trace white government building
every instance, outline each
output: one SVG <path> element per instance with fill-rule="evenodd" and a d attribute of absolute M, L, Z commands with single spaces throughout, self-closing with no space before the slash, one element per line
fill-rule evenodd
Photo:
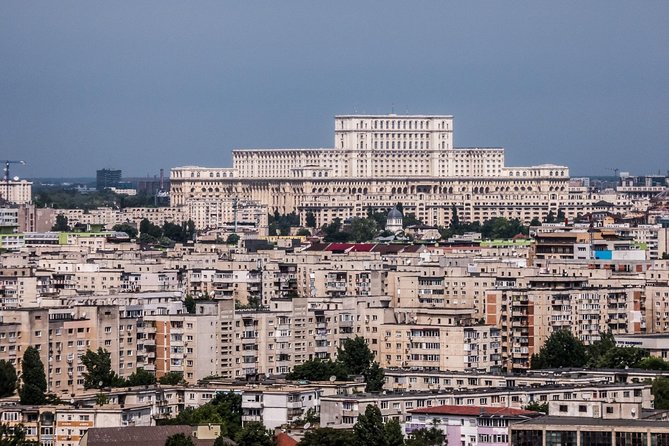
<path fill-rule="evenodd" d="M 319 226 L 337 217 L 344 219 L 366 215 L 368 208 L 385 211 L 402 202 L 405 213 L 413 213 L 428 225 L 449 225 L 454 205 L 461 221 L 485 220 L 494 217 L 518 218 L 527 223 L 534 217 L 543 218 L 552 210 L 554 214 L 561 208 L 567 216 L 575 216 L 582 206 L 569 200 L 569 171 L 567 167 L 548 164 L 528 167 L 505 167 L 503 148 L 453 148 L 453 115 L 396 115 L 344 115 L 335 117 L 334 148 L 268 149 L 233 150 L 233 168 L 211 168 L 191 166 L 177 167 L 171 170 L 171 206 L 212 206 L 231 197 L 247 200 L 256 200 L 281 213 L 296 211 L 304 221 L 306 214 L 313 211 Z"/>

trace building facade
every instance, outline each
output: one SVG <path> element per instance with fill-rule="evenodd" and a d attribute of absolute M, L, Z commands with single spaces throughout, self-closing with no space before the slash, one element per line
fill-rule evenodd
<path fill-rule="evenodd" d="M 453 117 L 449 115 L 437 116 L 419 115 L 335 116 L 334 148 L 234 150 L 232 168 L 210 168 L 191 166 L 173 168 L 171 172 L 171 202 L 173 206 L 188 206 L 201 200 L 224 200 L 230 197 L 257 201 L 281 213 L 298 212 L 304 222 L 307 213 L 313 213 L 319 226 L 337 218 L 365 217 L 367 209 L 388 210 L 401 201 L 404 212 L 413 213 L 427 225 L 448 225 L 455 211 L 462 221 L 485 220 L 494 217 L 518 218 L 525 222 L 535 218 L 544 218 L 551 210 L 555 213 L 562 203 L 568 202 L 569 188 L 569 172 L 567 167 L 547 164 L 538 166 L 514 168 L 505 166 L 503 148 L 453 148 Z"/>

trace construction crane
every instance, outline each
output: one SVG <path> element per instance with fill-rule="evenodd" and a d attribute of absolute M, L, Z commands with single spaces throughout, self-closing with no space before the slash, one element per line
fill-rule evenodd
<path fill-rule="evenodd" d="M 10 165 L 13 164 L 18 164 L 25 165 L 26 163 L 25 161 L 21 160 L 3 160 L 4 164 L 5 164 L 4 173 L 5 177 L 4 178 L 7 183 L 8 184 L 11 178 L 10 175 Z"/>
<path fill-rule="evenodd" d="M 618 176 L 620 169 L 616 168 L 606 168 L 606 170 L 613 171 L 616 177 L 618 177 Z"/>

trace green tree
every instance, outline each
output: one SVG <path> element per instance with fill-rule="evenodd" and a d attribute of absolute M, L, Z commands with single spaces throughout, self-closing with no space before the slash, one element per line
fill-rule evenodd
<path fill-rule="evenodd" d="M 96 352 L 89 350 L 81 357 L 81 361 L 86 368 L 86 372 L 84 372 L 84 389 L 94 388 L 113 387 L 125 384 L 121 378 L 112 370 L 111 361 L 111 355 L 107 350 L 100 347 Z"/>
<path fill-rule="evenodd" d="M 16 389 L 17 385 L 17 374 L 15 369 L 13 365 L 8 361 L 4 360 L 0 360 L 0 398 L 2 398 L 13 395 Z"/>
<path fill-rule="evenodd" d="M 290 228 L 296 226 L 300 226 L 300 219 L 298 215 L 293 212 L 283 215 L 279 214 L 276 209 L 273 214 L 269 214 L 268 219 L 269 235 L 280 235 L 284 236 L 290 234 Z"/>
<path fill-rule="evenodd" d="M 168 437 L 165 442 L 165 446 L 195 446 L 193 441 L 191 437 L 186 435 L 183 433 L 178 433 Z"/>
<path fill-rule="evenodd" d="M 135 372 L 130 375 L 127 380 L 127 386 L 133 386 L 152 385 L 156 383 L 156 378 L 154 374 L 149 372 L 142 368 L 138 368 Z"/>
<path fill-rule="evenodd" d="M 648 352 L 642 349 L 635 347 L 614 347 L 605 354 L 600 360 L 597 365 L 598 368 L 612 368 L 616 369 L 633 368 L 638 367 L 641 361 L 648 356 Z"/>
<path fill-rule="evenodd" d="M 541 412 L 545 414 L 548 414 L 548 402 L 543 402 L 543 403 L 536 401 L 532 401 L 526 405 L 524 409 L 537 412 Z"/>
<path fill-rule="evenodd" d="M 357 336 L 353 338 L 344 339 L 337 351 L 338 359 L 351 374 L 360 375 L 364 374 L 369 369 L 374 357 L 374 353 L 370 350 L 366 340 L 363 337 Z"/>
<path fill-rule="evenodd" d="M 600 333 L 600 339 L 594 342 L 587 347 L 588 363 L 588 367 L 601 367 L 599 364 L 601 363 L 602 359 L 606 353 L 616 347 L 614 335 L 610 331 L 606 333 Z"/>
<path fill-rule="evenodd" d="M 15 425 L 11 426 L 7 424 L 0 423 L 0 446 L 16 446 L 37 445 L 33 442 L 27 442 L 25 439 L 25 431 L 23 425 Z"/>
<path fill-rule="evenodd" d="M 250 422 L 243 426 L 243 428 L 236 434 L 235 440 L 238 446 L 274 446 L 272 435 L 270 433 L 261 422 Z"/>
<path fill-rule="evenodd" d="M 415 213 L 407 213 L 407 214 L 403 216 L 403 227 L 406 228 L 410 226 L 420 225 L 424 225 L 423 221 L 417 218 Z"/>
<path fill-rule="evenodd" d="M 47 383 L 43 364 L 40 358 L 38 350 L 31 346 L 25 350 L 22 361 L 22 373 L 21 375 L 22 385 L 19 391 L 20 403 L 24 405 L 40 405 L 46 403 L 46 397 Z"/>
<path fill-rule="evenodd" d="M 307 237 L 311 236 L 311 232 L 309 230 L 305 228 L 302 228 L 297 231 L 296 235 L 299 236 Z"/>
<path fill-rule="evenodd" d="M 669 252 L 664 252 L 662 255 L 662 260 L 669 260 Z"/>
<path fill-rule="evenodd" d="M 530 225 L 530 226 L 534 226 L 533 227 L 537 226 L 541 226 L 541 222 L 539 218 L 537 217 L 535 217 L 531 220 Z"/>
<path fill-rule="evenodd" d="M 231 245 L 237 245 L 240 239 L 240 236 L 237 234 L 233 233 L 228 235 L 226 240 L 226 244 Z"/>
<path fill-rule="evenodd" d="M 108 394 L 101 392 L 97 394 L 96 393 L 95 399 L 96 405 L 101 406 L 108 404 L 110 400 Z"/>
<path fill-rule="evenodd" d="M 451 208 L 451 215 L 450 228 L 455 231 L 459 230 L 460 228 L 460 222 L 458 214 L 458 210 L 457 205 L 453 204 Z"/>
<path fill-rule="evenodd" d="M 382 370 L 377 362 L 373 362 L 369 368 L 364 372 L 364 374 L 366 385 L 365 392 L 379 392 L 382 390 L 385 383 L 385 377 L 383 369 Z"/>
<path fill-rule="evenodd" d="M 334 362 L 330 360 L 312 359 L 294 367 L 292 371 L 287 375 L 287 379 L 296 380 L 324 381 L 328 380 L 331 376 L 335 376 L 339 380 L 346 380 L 348 376 L 348 372 L 345 366 L 339 362 Z"/>
<path fill-rule="evenodd" d="M 140 234 L 149 236 L 155 239 L 159 239 L 163 235 L 161 227 L 152 223 L 146 218 L 140 221 L 140 226 L 139 228 Z"/>
<path fill-rule="evenodd" d="M 560 208 L 558 208 L 556 219 L 556 222 L 559 223 L 564 223 L 565 219 L 565 215 L 564 211 Z"/>
<path fill-rule="evenodd" d="M 68 218 L 64 215 L 59 213 L 56 217 L 56 221 L 54 225 L 52 226 L 51 230 L 53 231 L 66 232 L 70 231 L 70 228 L 68 224 Z"/>
<path fill-rule="evenodd" d="M 375 221 L 372 219 L 355 217 L 351 221 L 349 225 L 349 231 L 351 234 L 353 241 L 358 242 L 364 242 L 371 241 L 375 237 L 379 230 L 378 226 L 377 226 Z"/>
<path fill-rule="evenodd" d="M 390 419 L 384 426 L 384 442 L 385 446 L 404 446 L 404 442 L 405 443 L 401 425 L 397 419 Z"/>
<path fill-rule="evenodd" d="M 136 238 L 138 232 L 137 228 L 133 225 L 129 223 L 123 223 L 115 225 L 112 228 L 113 231 L 121 232 L 125 232 L 131 239 Z"/>
<path fill-rule="evenodd" d="M 186 309 L 187 313 L 191 314 L 195 314 L 196 310 L 196 302 L 194 298 L 190 295 L 186 295 L 184 299 L 184 306 Z"/>
<path fill-rule="evenodd" d="M 242 399 L 241 395 L 233 392 L 218 392 L 212 401 L 212 404 L 217 412 L 221 416 L 222 422 L 222 428 L 221 433 L 233 439 L 242 427 Z"/>
<path fill-rule="evenodd" d="M 545 222 L 546 223 L 555 223 L 555 215 L 552 210 L 550 210 L 546 217 Z"/>
<path fill-rule="evenodd" d="M 167 238 L 175 242 L 182 243 L 186 241 L 186 226 L 185 222 L 180 225 L 175 223 L 169 222 L 164 222 L 162 229 L 162 235 Z"/>
<path fill-rule="evenodd" d="M 387 220 L 387 212 L 375 211 L 372 207 L 368 207 L 367 212 L 367 218 L 375 221 L 378 228 L 384 228 L 386 224 Z"/>
<path fill-rule="evenodd" d="M 652 382 L 651 392 L 654 397 L 654 409 L 669 409 L 669 378 L 665 377 L 658 377 Z"/>
<path fill-rule="evenodd" d="M 361 446 L 386 446 L 384 434 L 384 425 L 382 415 L 379 409 L 376 405 L 370 404 L 366 406 L 365 413 L 358 416 L 358 421 L 353 427 L 356 437 L 356 445 Z"/>
<path fill-rule="evenodd" d="M 305 223 L 307 227 L 312 228 L 316 228 L 316 219 L 315 214 L 311 211 L 309 211 L 306 215 L 305 219 Z"/>
<path fill-rule="evenodd" d="M 325 427 L 306 431 L 302 440 L 298 444 L 298 446 L 349 446 L 355 444 L 356 437 L 354 432 L 350 430 Z"/>
<path fill-rule="evenodd" d="M 433 421 L 431 427 L 427 428 L 427 427 L 416 430 L 412 432 L 406 442 L 406 446 L 447 446 L 447 439 L 442 430 L 438 426 L 437 422 Z"/>
<path fill-rule="evenodd" d="M 159 383 L 163 385 L 178 385 L 184 382 L 183 377 L 183 373 L 181 372 L 170 371 L 164 375 L 159 378 Z"/>
<path fill-rule="evenodd" d="M 669 363 L 661 358 L 653 356 L 648 356 L 640 361 L 638 365 L 639 368 L 647 370 L 659 370 L 664 371 L 669 370 Z"/>
<path fill-rule="evenodd" d="M 583 367 L 587 361 L 586 349 L 582 342 L 575 337 L 568 329 L 561 329 L 553 332 L 541 348 L 538 354 L 533 355 L 531 361 L 531 369 L 567 367 Z"/>

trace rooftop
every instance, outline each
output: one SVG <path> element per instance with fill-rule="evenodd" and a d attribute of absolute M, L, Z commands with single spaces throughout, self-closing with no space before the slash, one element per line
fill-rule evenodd
<path fill-rule="evenodd" d="M 409 411 L 413 414 L 446 415 L 469 416 L 492 417 L 535 417 L 543 415 L 538 412 L 520 409 L 516 409 L 503 407 L 473 406 L 466 406 L 444 405 L 433 407 L 416 409 Z"/>
<path fill-rule="evenodd" d="M 658 429 L 669 429 L 669 421 L 646 420 L 634 419 L 606 419 L 598 418 L 576 417 L 546 416 L 538 418 L 524 421 L 513 425 L 511 429 L 516 430 L 520 429 L 527 430 L 533 428 L 540 428 L 551 425 L 556 426 L 568 426 L 576 428 L 578 426 L 591 426 L 604 428 L 608 428 L 621 426 L 628 427 L 637 427 L 642 428 L 646 427 Z"/>

